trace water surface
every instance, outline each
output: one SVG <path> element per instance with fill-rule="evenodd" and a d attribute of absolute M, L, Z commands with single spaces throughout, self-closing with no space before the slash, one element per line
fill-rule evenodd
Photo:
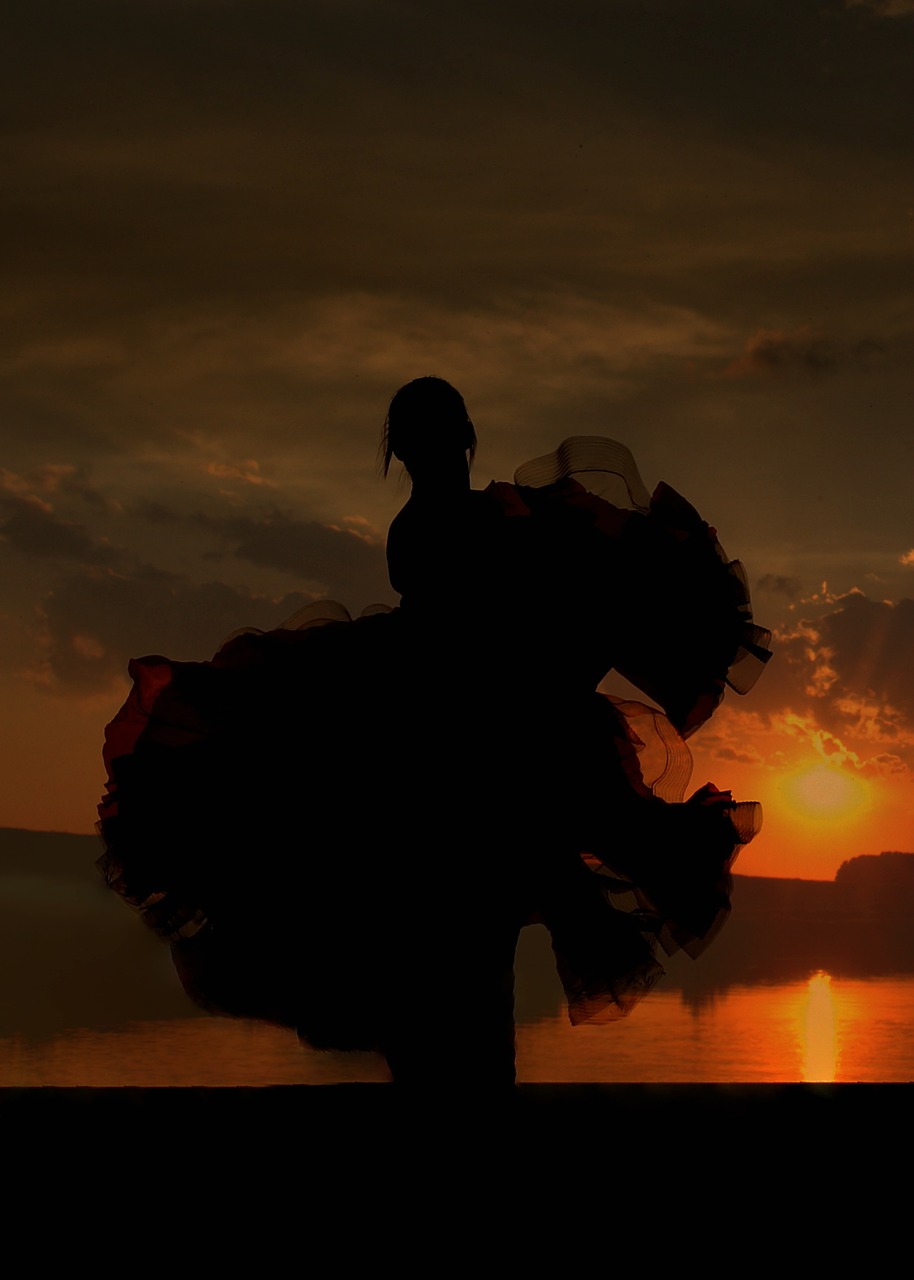
<path fill-rule="evenodd" d="M 914 1080 L 914 976 L 850 980 L 819 973 L 803 981 L 765 986 L 734 986 L 697 1004 L 676 991 L 654 991 L 627 1020 L 607 1025 L 571 1027 L 563 1011 L 518 1026 L 518 1079 L 523 1082 L 622 1083 L 908 1082 Z M 0 1039 L 0 1086 L 252 1086 L 384 1081 L 389 1077 L 382 1059 L 372 1054 L 336 1054 L 303 1048 L 292 1032 L 256 1023 L 201 1015 L 177 1019 L 135 1022 L 113 1028 L 72 1029 L 40 1038 L 18 1034 Z"/>

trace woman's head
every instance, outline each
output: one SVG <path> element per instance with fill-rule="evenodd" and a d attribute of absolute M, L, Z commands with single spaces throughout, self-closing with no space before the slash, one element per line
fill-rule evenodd
<path fill-rule="evenodd" d="M 456 389 L 440 377 L 429 376 L 413 380 L 398 390 L 391 400 L 385 424 L 381 447 L 383 472 L 387 475 L 393 456 L 400 460 L 412 476 L 418 469 L 439 467 L 451 458 L 461 457 L 471 462 L 476 453 L 476 433 L 462 397 Z"/>

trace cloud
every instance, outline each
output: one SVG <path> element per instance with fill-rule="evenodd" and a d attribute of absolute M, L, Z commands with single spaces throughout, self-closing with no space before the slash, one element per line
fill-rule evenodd
<path fill-rule="evenodd" d="M 42 582 L 29 570 L 22 585 L 37 598 L 34 659 L 29 664 L 30 679 L 52 691 L 89 693 L 102 690 L 124 674 L 129 658 L 156 651 L 180 660 L 206 660 L 225 636 L 245 625 L 269 629 L 314 600 L 332 597 L 356 614 L 369 604 L 396 602 L 387 580 L 384 539 L 364 517 L 355 516 L 333 523 L 304 520 L 278 510 L 255 514 L 225 513 L 224 499 L 217 513 L 190 515 L 168 504 L 143 499 L 118 518 L 118 528 L 134 545 L 134 550 L 114 546 L 79 523 L 61 518 L 33 493 L 0 494 L 0 538 L 23 558 L 21 563 L 46 562 L 52 574 Z M 244 562 L 270 572 L 258 575 L 267 581 L 298 580 L 301 589 L 252 590 L 236 581 L 198 581 L 189 573 L 166 568 L 162 562 L 204 564 L 207 557 L 236 565 Z M 155 562 L 137 554 L 139 525 L 148 526 Z M 55 490 L 49 479 L 46 492 Z"/>
<path fill-rule="evenodd" d="M 370 603 L 391 601 L 392 593 L 387 579 L 386 556 L 382 537 L 361 517 L 339 525 L 303 520 L 281 510 L 275 510 L 256 517 L 244 515 L 216 516 L 199 513 L 193 520 L 199 528 L 215 538 L 222 548 L 220 552 L 265 568 L 280 570 L 293 575 L 318 594 L 340 599 L 356 613 Z"/>
<path fill-rule="evenodd" d="M 855 23 L 842 13 L 823 15 L 793 3 L 709 5 L 699 23 L 679 5 L 570 6 L 572 13 L 514 3 L 461 5 L 426 13 L 414 5 L 363 4 L 354 25 L 351 6 L 248 1 L 224 6 L 217 37 L 200 29 L 182 5 L 81 2 L 77 21 L 71 6 L 54 5 L 59 48 L 50 49 L 39 14 L 25 16 L 14 34 L 23 70 L 20 85 L 6 78 L 7 118 L 24 122 L 9 144 L 18 171 L 15 231 L 21 275 L 12 294 L 29 334 L 22 356 L 34 368 L 36 389 L 49 369 L 116 381 L 128 367 L 143 316 L 156 324 L 194 299 L 212 325 L 226 314 L 270 313 L 280 300 L 362 292 L 443 298 L 472 309 L 483 299 L 562 288 L 593 298 L 644 292 L 648 277 L 673 272 L 670 304 L 696 297 L 705 267 L 751 262 L 769 265 L 799 238 L 830 258 L 836 248 L 801 182 L 803 163 L 772 161 L 808 130 L 870 155 L 900 132 L 907 151 L 905 49 L 895 51 L 887 74 L 881 48 L 862 60 Z M 82 323 L 57 334 L 52 299 Z M 872 192 L 855 190 L 858 213 L 872 218 Z M 854 223 L 845 192 L 828 188 L 827 196 Z M 745 144 L 768 134 L 778 143 L 768 154 Z"/>
<path fill-rule="evenodd" d="M 887 593 L 904 577 L 906 466 L 899 460 L 911 399 L 899 282 L 908 268 L 911 28 L 900 0 L 871 0 L 868 12 L 782 0 L 707 0 L 700 17 L 681 3 L 546 6 L 481 0 L 436 7 L 362 0 L 232 0 L 183 0 L 50 0 L 21 10 L 7 35 L 17 74 L 0 81 L 10 173 L 0 232 L 16 248 L 0 307 L 8 344 L 0 365 L 4 385 L 4 542 L 19 579 L 18 616 L 42 603 L 50 677 L 75 685 L 152 646 L 196 656 L 287 592 L 336 596 L 353 609 L 389 595 L 377 528 L 390 518 L 393 494 L 374 478 L 374 453 L 388 396 L 416 373 L 441 372 L 464 390 L 481 430 L 479 473 L 508 479 L 518 461 L 552 449 L 565 434 L 607 433 L 632 442 L 647 479 L 667 478 L 695 500 L 752 566 L 753 548 L 765 547 L 767 610 L 787 600 L 815 631 L 778 650 L 752 704 L 840 718 L 898 735 L 908 714 L 904 700 L 858 688 L 849 670 L 849 641 L 817 630 L 842 600 L 803 602 L 796 578 L 849 584 L 886 559 Z M 892 365 L 874 400 L 881 335 L 890 335 Z M 193 642 L 184 645 L 175 620 L 184 608 Z M 137 612 L 136 628 L 113 617 L 115 606 Z M 881 494 L 878 532 L 865 493 Z"/>
<path fill-rule="evenodd" d="M 850 10 L 856 8 L 865 8 L 882 17 L 902 17 L 914 14 L 914 0 L 845 0 L 845 7 Z"/>
<path fill-rule="evenodd" d="M 48 504 L 28 496 L 20 498 L 0 498 L 0 513 L 4 513 L 4 518 L 0 518 L 0 538 L 12 548 L 26 556 L 54 560 L 75 560 L 83 564 L 112 565 L 122 560 L 122 554 L 103 540 L 97 539 L 81 524 L 61 519 L 54 515 Z"/>
<path fill-rule="evenodd" d="M 798 370 L 813 375 L 832 373 L 844 368 L 869 368 L 874 357 L 885 352 L 888 346 L 885 342 L 870 338 L 864 338 L 851 342 L 830 338 L 804 325 L 792 332 L 760 328 L 747 340 L 743 354 L 725 368 L 724 377 L 739 378 L 762 375 L 774 375 Z"/>
<path fill-rule="evenodd" d="M 871 694 L 878 700 L 899 708 L 908 717 L 914 720 L 914 664 L 911 659 L 914 652 L 914 599 L 903 599 L 896 603 L 872 600 L 863 595 L 855 594 L 843 600 L 841 607 L 818 621 L 821 643 L 831 651 L 841 687 L 850 693 Z"/>
<path fill-rule="evenodd" d="M 789 711 L 772 717 L 771 726 L 774 733 L 799 741 L 811 748 L 822 761 L 834 766 L 845 766 L 865 776 L 876 777 L 895 777 L 912 774 L 911 766 L 899 752 L 884 751 L 872 753 L 868 750 L 861 750 L 853 737 L 855 726 L 848 725 L 840 735 L 822 726 L 813 715 Z M 905 734 L 894 742 L 903 747 L 914 744 L 914 735 Z"/>
<path fill-rule="evenodd" d="M 154 525 L 165 526 L 173 524 L 181 518 L 178 511 L 165 503 L 152 499 L 141 497 L 130 504 L 126 514 L 129 519 L 146 522 Z"/>
<path fill-rule="evenodd" d="M 245 484 L 257 487 L 264 486 L 271 488 L 275 487 L 274 483 L 266 478 L 261 472 L 259 463 L 253 459 L 246 459 L 237 464 L 232 464 L 217 462 L 208 463 L 205 468 L 206 473 L 211 476 L 227 480 L 239 480 Z"/>
<path fill-rule="evenodd" d="M 22 475 L 0 466 L 0 490 L 52 510 L 50 499 L 59 495 L 65 497 L 76 496 L 89 506 L 110 511 L 119 509 L 118 504 L 105 497 L 89 480 L 84 470 L 70 463 L 45 463 Z"/>
<path fill-rule="evenodd" d="M 301 591 L 273 599 L 229 586 L 223 582 L 194 583 L 180 575 L 165 573 L 148 564 L 124 572 L 89 570 L 62 577 L 40 607 L 36 655 L 29 674 L 34 681 L 54 693 L 94 693 L 125 677 L 128 659 L 157 652 L 177 660 L 198 661 L 209 659 L 222 641 L 241 626 L 251 626 L 266 630 L 277 625 L 314 598 Z"/>
<path fill-rule="evenodd" d="M 759 765 L 763 759 L 759 751 L 751 747 L 739 749 L 727 746 L 720 746 L 714 750 L 713 754 L 716 759 L 750 765 Z"/>
<path fill-rule="evenodd" d="M 750 695 L 751 710 L 744 710 L 740 700 L 728 697 L 696 745 L 719 760 L 786 771 L 814 757 L 868 777 L 899 780 L 914 774 L 914 600 L 878 601 L 857 590 L 838 595 L 826 588 L 794 606 L 804 612 L 789 627 L 774 634 L 772 661 Z"/>
<path fill-rule="evenodd" d="M 766 573 L 759 578 L 756 584 L 756 590 L 785 596 L 789 599 L 794 599 L 800 594 L 801 586 L 800 579 L 794 576 Z"/>
<path fill-rule="evenodd" d="M 792 631 L 777 637 L 776 650 L 782 661 L 776 697 L 812 733 L 832 735 L 862 751 L 869 751 L 874 744 L 891 745 L 904 752 L 914 745 L 914 600 L 876 601 L 857 591 L 835 599 L 823 594 L 816 614 L 800 621 Z"/>

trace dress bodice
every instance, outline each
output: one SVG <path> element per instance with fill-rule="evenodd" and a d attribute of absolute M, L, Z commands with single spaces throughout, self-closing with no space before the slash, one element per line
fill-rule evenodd
<path fill-rule="evenodd" d="M 402 605 L 411 610 L 450 606 L 491 589 L 491 581 L 495 576 L 492 549 L 500 518 L 498 506 L 486 491 L 467 489 L 450 493 L 415 491 L 394 519 L 388 532 L 387 551 L 388 572 L 391 584 L 401 597 Z"/>

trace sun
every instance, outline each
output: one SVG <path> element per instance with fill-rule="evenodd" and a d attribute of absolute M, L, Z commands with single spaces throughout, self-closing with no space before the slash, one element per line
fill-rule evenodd
<path fill-rule="evenodd" d="M 821 763 L 797 771 L 786 780 L 785 788 L 791 808 L 798 814 L 818 821 L 827 820 L 838 822 L 853 818 L 867 804 L 869 787 L 866 782 L 854 776 L 840 766 Z"/>

